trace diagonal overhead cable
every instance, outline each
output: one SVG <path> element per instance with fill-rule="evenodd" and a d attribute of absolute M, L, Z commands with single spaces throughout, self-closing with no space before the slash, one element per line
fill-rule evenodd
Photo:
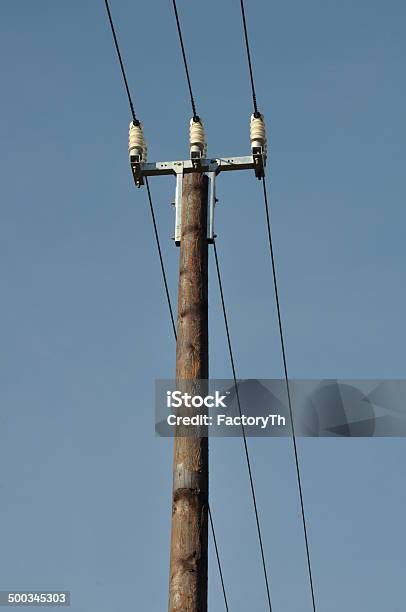
<path fill-rule="evenodd" d="M 113 38 L 118 58 L 125 87 L 133 120 L 136 124 L 137 122 L 131 94 L 129 88 L 125 69 L 120 50 L 116 33 L 108 0 L 105 0 L 105 5 L 108 17 Z"/>
<path fill-rule="evenodd" d="M 166 273 L 162 255 L 159 236 L 156 221 L 153 203 L 147 176 L 146 178 L 146 182 L 149 205 L 152 219 L 155 238 L 160 264 L 165 290 L 167 302 L 174 334 L 176 338 L 176 329 L 174 315 L 169 293 Z M 122 57 L 110 8 L 108 0 L 104 0 L 105 5 L 114 42 L 120 66 L 124 84 L 127 95 L 132 116 L 134 123 L 140 123 L 136 117 L 131 94 L 129 88 L 124 63 Z"/>
<path fill-rule="evenodd" d="M 272 270 L 278 321 L 284 370 L 289 410 L 292 432 L 292 437 L 298 486 L 303 526 L 309 579 L 313 611 L 316 612 L 314 589 L 309 547 L 308 535 L 301 478 L 293 414 L 291 397 L 286 355 L 281 313 L 278 288 L 275 262 L 270 220 L 266 181 L 264 176 L 262 180 L 267 225 L 267 229 Z"/>
<path fill-rule="evenodd" d="M 241 418 L 241 425 L 245 454 L 248 470 L 250 485 L 258 536 L 267 595 L 269 610 L 272 612 L 269 584 L 264 551 L 262 536 L 253 477 L 244 424 L 242 424 L 242 413 L 234 359 L 233 354 L 227 312 L 225 304 L 223 288 L 216 244 L 215 239 L 213 242 L 216 268 L 225 327 L 233 377 L 239 414 Z"/>
<path fill-rule="evenodd" d="M 316 612 L 316 608 L 313 579 L 306 517 L 304 505 L 303 493 L 295 429 L 292 406 L 284 337 L 276 270 L 271 228 L 267 189 L 265 175 L 262 178 L 264 202 L 266 217 L 268 240 L 275 296 L 282 355 L 290 419 L 291 423 L 294 454 L 302 519 L 306 552 L 309 580 L 312 602 L 313 612 Z M 244 3 L 244 0 L 240 0 L 240 4 L 249 72 L 251 84 L 254 113 L 258 115 L 258 111 L 250 48 L 247 27 Z"/>
<path fill-rule="evenodd" d="M 243 24 L 244 35 L 247 57 L 250 79 L 251 84 L 254 113 L 257 114 L 258 112 L 255 85 L 254 80 L 249 41 L 247 27 L 244 4 L 243 0 L 240 0 L 240 5 Z"/>
<path fill-rule="evenodd" d="M 176 0 L 172 0 L 172 3 L 174 11 L 179 39 L 187 81 L 189 92 L 192 110 L 193 116 L 194 119 L 198 119 L 195 102 L 192 89 L 190 76 L 184 44 L 182 31 L 179 16 L 177 7 Z"/>

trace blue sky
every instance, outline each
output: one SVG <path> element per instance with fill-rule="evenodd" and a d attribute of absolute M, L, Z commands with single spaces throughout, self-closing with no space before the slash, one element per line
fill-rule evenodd
<path fill-rule="evenodd" d="M 153 380 L 173 376 L 175 355 L 145 192 L 134 188 L 126 157 L 129 113 L 102 1 L 17 1 L 3 3 L 0 30 L 2 88 L 1 137 L 1 339 L 0 473 L 1 589 L 71 589 L 73 612 L 122 610 L 157 611 L 167 607 L 172 442 L 154 437 Z M 405 378 L 405 180 L 405 4 L 399 0 L 246 2 L 260 109 L 266 114 L 270 147 L 268 181 L 290 376 L 296 377 Z M 404 440 L 299 440 L 318 611 L 403 611 L 405 555 L 404 510 Z M 219 177 L 216 228 L 237 369 L 239 377 L 278 378 L 282 372 L 260 186 L 249 172 Z M 144 123 L 151 160 L 185 158 L 190 112 L 171 2 L 111 0 L 137 113 Z M 178 0 L 198 108 L 205 121 L 210 155 L 247 154 L 251 97 L 237 0 L 209 1 L 204 5 Z M 274 612 L 311 612 L 291 442 L 267 439 L 249 441 L 262 521 Z M 211 497 L 231 611 L 265 610 L 266 601 L 241 440 L 217 439 L 211 443 Z M 151 183 L 172 297 L 176 299 L 178 250 L 172 244 L 174 181 L 156 177 Z M 210 260 L 210 367 L 213 378 L 231 376 L 213 264 Z M 210 562 L 210 611 L 224 610 L 212 550 Z"/>

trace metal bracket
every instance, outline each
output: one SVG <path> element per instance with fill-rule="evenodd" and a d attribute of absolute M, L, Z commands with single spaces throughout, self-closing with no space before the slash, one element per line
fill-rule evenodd
<path fill-rule="evenodd" d="M 264 152 L 262 147 L 258 146 L 259 147 L 253 147 L 252 150 L 254 162 L 254 168 L 256 177 L 259 179 L 263 178 L 265 175 L 264 171 L 266 162 L 266 156 Z"/>
<path fill-rule="evenodd" d="M 208 213 L 207 224 L 207 237 L 209 244 L 213 243 L 215 237 L 214 230 L 214 217 L 215 207 L 217 202 L 216 193 L 216 172 L 208 172 L 209 184 L 208 208 L 207 213 Z"/>
<path fill-rule="evenodd" d="M 183 172 L 178 172 L 176 175 L 176 180 L 175 203 L 175 233 L 174 238 L 176 246 L 180 246 L 181 234 L 182 205 L 183 193 Z"/>
<path fill-rule="evenodd" d="M 191 160 L 169 161 L 150 163 L 142 163 L 137 156 L 130 156 L 130 163 L 135 183 L 139 187 L 144 184 L 144 176 L 176 175 L 175 210 L 175 233 L 174 238 L 176 246 L 180 246 L 181 234 L 183 176 L 188 173 L 195 172 L 207 173 L 209 178 L 209 200 L 208 205 L 207 236 L 208 242 L 212 243 L 215 237 L 214 230 L 214 213 L 216 202 L 216 177 L 220 172 L 253 169 L 258 179 L 264 176 L 264 169 L 266 158 L 261 147 L 255 148 L 253 150 L 253 155 L 240 157 L 212 158 L 200 158 L 196 164 L 196 159 Z"/>
<path fill-rule="evenodd" d="M 139 188 L 144 184 L 141 159 L 139 155 L 130 155 L 130 164 L 132 171 L 134 180 L 137 187 Z"/>

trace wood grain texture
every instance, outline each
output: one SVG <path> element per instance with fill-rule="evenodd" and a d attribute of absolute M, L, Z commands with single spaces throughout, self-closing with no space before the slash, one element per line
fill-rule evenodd
<path fill-rule="evenodd" d="M 208 437 L 182 437 L 178 428 L 174 443 L 173 488 L 169 596 L 169 612 L 207 612 L 207 557 L 208 535 Z M 178 387 L 194 394 L 204 392 L 196 381 L 200 379 L 208 379 L 208 251 L 207 234 L 207 200 L 208 178 L 200 173 L 191 173 L 184 176 L 179 273 L 176 372 Z"/>

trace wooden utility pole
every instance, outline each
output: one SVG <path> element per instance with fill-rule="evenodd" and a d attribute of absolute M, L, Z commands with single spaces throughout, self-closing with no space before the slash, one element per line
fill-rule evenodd
<path fill-rule="evenodd" d="M 182 437 L 179 429 L 175 433 L 174 448 L 172 517 L 169 592 L 169 612 L 207 612 L 207 559 L 208 537 L 208 437 Z M 207 222 L 208 177 L 200 172 L 184 174 L 182 205 L 182 227 L 181 234 L 178 297 L 178 315 L 176 361 L 176 377 L 180 388 L 197 389 L 199 385 L 195 381 L 208 378 L 208 257 Z"/>

